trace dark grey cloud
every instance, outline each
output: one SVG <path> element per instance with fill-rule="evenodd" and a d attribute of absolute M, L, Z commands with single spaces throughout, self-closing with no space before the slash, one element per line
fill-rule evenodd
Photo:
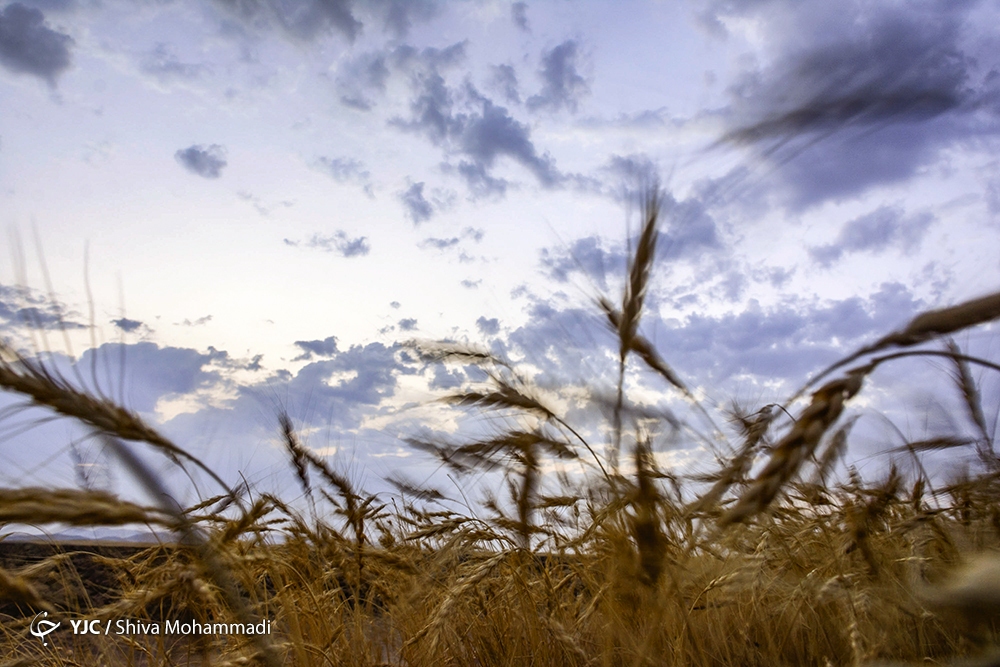
<path fill-rule="evenodd" d="M 168 438 L 178 443 L 232 483 L 241 478 L 236 470 L 244 470 L 248 478 L 253 479 L 253 473 L 239 463 L 247 462 L 246 452 L 253 449 L 239 446 L 247 443 L 245 425 L 254 421 L 255 413 L 242 413 L 239 418 L 223 424 L 204 419 L 207 413 L 214 418 L 220 411 L 211 408 L 186 415 L 186 419 L 198 420 L 198 428 L 185 432 L 157 423 L 157 415 L 152 414 L 159 400 L 214 387 L 225 380 L 214 375 L 214 369 L 202 363 L 208 356 L 212 365 L 225 358 L 225 353 L 210 349 L 208 354 L 165 348 L 150 352 L 137 346 L 108 345 L 87 352 L 75 363 L 60 354 L 46 355 L 46 365 L 73 386 L 108 397 L 130 409 L 145 413 L 143 417 Z M 10 483 L 47 485 L 74 478 L 75 466 L 83 460 L 102 466 L 108 463 L 91 431 L 72 420 L 62 419 L 44 425 L 39 422 L 52 420 L 53 413 L 36 408 L 29 408 L 15 417 L 28 428 L 18 441 L 14 428 L 9 428 L 4 470 Z M 163 459 L 152 450 L 141 453 L 154 469 L 185 506 L 199 496 L 177 466 L 162 466 Z M 98 488 L 107 488 L 139 500 L 135 486 L 115 475 L 97 475 Z M 82 456 L 66 456 L 66 442 L 74 442 Z M 6 407 L 17 398 L 8 395 Z M 30 472 L 37 465 L 37 472 Z"/>
<path fill-rule="evenodd" d="M 606 164 L 599 169 L 599 173 L 610 176 L 612 183 L 609 188 L 607 182 L 609 178 L 600 178 L 596 180 L 603 185 L 599 188 L 605 193 L 621 201 L 634 201 L 659 182 L 659 169 L 649 156 L 643 153 L 638 153 L 625 156 L 614 154 L 610 157 Z"/>
<path fill-rule="evenodd" d="M 369 5 L 370 9 L 381 14 L 384 22 L 384 28 L 398 38 L 404 38 L 417 22 L 426 22 L 438 16 L 441 10 L 439 3 L 433 0 L 380 0 Z"/>
<path fill-rule="evenodd" d="M 798 379 L 838 356 L 832 340 L 841 335 L 843 340 L 855 340 L 873 329 L 875 319 L 860 297 L 854 298 L 824 306 L 814 306 L 810 312 L 800 308 L 780 308 L 764 309 L 752 302 L 745 311 L 717 317 L 694 314 L 687 318 L 683 326 L 661 332 L 657 341 L 662 348 L 671 350 L 677 362 L 688 368 L 691 374 L 706 373 L 718 382 L 746 372 L 773 379 Z"/>
<path fill-rule="evenodd" d="M 459 283 L 467 289 L 477 289 L 483 281 L 480 279 L 478 280 L 464 279 Z"/>
<path fill-rule="evenodd" d="M 269 447 L 253 452 L 254 462 L 245 461 L 246 448 L 238 447 L 237 443 L 279 437 L 275 413 L 285 409 L 300 430 L 328 429 L 333 441 L 327 440 L 325 444 L 336 444 L 341 434 L 359 428 L 365 418 L 379 414 L 381 401 L 392 397 L 396 389 L 398 376 L 416 373 L 401 361 L 403 350 L 399 347 L 375 344 L 356 345 L 309 362 L 294 373 L 282 369 L 268 374 L 253 383 L 236 385 L 236 398 L 223 408 L 208 408 L 189 415 L 181 415 L 164 426 L 167 433 L 186 434 L 185 444 L 192 443 L 194 452 L 203 447 L 209 461 L 220 452 L 220 442 L 211 442 L 224 437 L 235 446 L 226 449 L 223 466 L 237 479 L 235 469 L 256 471 L 258 475 L 273 475 L 273 470 L 287 469 L 287 462 L 278 457 L 274 461 L 268 454 Z M 360 432 L 355 435 L 364 445 L 358 453 L 364 455 L 386 451 L 374 446 L 377 433 Z M 228 430 L 223 433 L 220 424 L 233 424 L 235 433 L 254 436 L 235 437 Z M 330 353 L 332 348 L 323 341 L 315 341 L 315 348 L 324 353 Z M 205 438 L 204 433 L 219 430 L 215 438 Z M 389 435 L 376 440 L 381 443 L 392 440 Z"/>
<path fill-rule="evenodd" d="M 65 305 L 31 289 L 0 285 L 0 320 L 7 326 L 23 326 L 31 329 L 52 330 L 61 328 L 70 329 L 86 329 L 87 325 L 77 321 L 78 313 L 69 310 Z"/>
<path fill-rule="evenodd" d="M 38 9 L 47 14 L 58 14 L 75 11 L 81 4 L 79 0 L 24 0 L 21 4 Z"/>
<path fill-rule="evenodd" d="M 280 201 L 273 204 L 264 204 L 261 198 L 248 191 L 241 190 L 237 192 L 237 197 L 242 200 L 251 204 L 259 214 L 266 217 L 270 215 L 274 207 L 290 208 L 295 205 L 293 201 L 285 200 Z"/>
<path fill-rule="evenodd" d="M 522 31 L 529 32 L 530 30 L 529 22 L 527 16 L 527 12 L 528 6 L 526 2 L 516 2 L 511 5 L 511 18 L 515 26 Z"/>
<path fill-rule="evenodd" d="M 368 52 L 349 58 L 340 66 L 335 82 L 342 104 L 364 111 L 372 110 L 376 103 L 371 99 L 371 95 L 384 92 L 390 73 L 387 63 L 388 59 L 386 53 Z"/>
<path fill-rule="evenodd" d="M 341 68 L 336 80 L 343 102 L 360 109 L 372 109 L 376 103 L 375 98 L 385 93 L 387 79 L 394 73 L 406 77 L 412 90 L 408 115 L 390 118 L 389 125 L 424 137 L 445 153 L 446 158 L 456 157 L 456 164 L 445 162 L 442 166 L 445 171 L 461 176 L 475 196 L 503 195 L 509 185 L 506 180 L 493 175 L 492 171 L 499 158 L 508 158 L 530 170 L 544 187 L 559 185 L 562 178 L 549 154 L 540 154 L 531 141 L 529 126 L 515 119 L 506 108 L 498 105 L 482 94 L 467 80 L 456 86 L 449 83 L 445 73 L 466 60 L 467 42 L 462 41 L 443 48 L 418 48 L 408 45 L 397 46 L 383 53 L 368 53 L 347 61 Z M 501 65 L 494 69 L 496 79 L 492 82 L 508 100 L 518 100 L 516 74 L 510 65 Z M 429 205 L 423 206 L 416 197 L 417 191 L 411 185 L 409 193 L 417 206 L 413 218 L 423 220 L 429 216 Z"/>
<path fill-rule="evenodd" d="M 461 122 L 452 116 L 452 94 L 445 82 L 445 78 L 436 72 L 419 79 L 416 97 L 410 103 L 411 115 L 409 119 L 396 119 L 392 121 L 399 127 L 424 134 L 434 145 L 440 145 L 451 135 L 455 134 L 460 128 Z"/>
<path fill-rule="evenodd" d="M 606 331 L 605 320 L 596 307 L 590 308 L 557 308 L 554 304 L 534 299 L 527 311 L 528 321 L 523 325 L 513 330 L 506 339 L 505 343 L 512 351 L 524 356 L 525 360 L 541 369 L 549 380 L 573 382 L 585 377 L 589 386 L 595 387 L 613 372 L 611 364 L 606 367 L 599 361 L 604 355 L 604 349 L 613 350 L 614 339 Z"/>
<path fill-rule="evenodd" d="M 373 102 L 368 98 L 362 95 L 345 93 L 341 95 L 340 100 L 343 105 L 362 111 L 371 111 L 374 106 Z"/>
<path fill-rule="evenodd" d="M 371 414 L 371 408 L 393 394 L 397 383 L 396 374 L 407 371 L 396 359 L 397 347 L 387 347 L 379 343 L 372 343 L 365 346 L 355 345 L 328 360 L 317 361 L 306 365 L 287 383 L 288 402 L 290 407 L 294 406 L 293 415 L 309 422 L 329 418 L 331 426 L 356 426 L 364 414 Z"/>
<path fill-rule="evenodd" d="M 143 412 L 152 412 L 160 398 L 185 394 L 212 386 L 222 380 L 219 371 L 208 368 L 213 363 L 225 364 L 228 360 L 228 353 L 210 348 L 206 354 L 188 348 L 160 347 L 151 341 L 124 345 L 111 343 L 87 350 L 80 356 L 77 367 L 88 377 L 92 367 L 97 369 L 98 377 L 90 379 L 99 385 L 105 395 L 124 396 L 128 408 Z"/>
<path fill-rule="evenodd" d="M 605 128 L 613 128 L 617 129 L 628 128 L 643 130 L 652 130 L 665 129 L 670 126 L 681 127 L 687 120 L 672 117 L 667 107 L 661 107 L 656 109 L 649 109 L 633 112 L 620 112 L 615 117 L 590 116 L 582 118 L 577 121 L 584 126 L 600 129 Z"/>
<path fill-rule="evenodd" d="M 713 0 L 709 2 L 699 3 L 694 14 L 699 25 L 715 36 L 723 39 L 728 37 L 730 31 L 725 27 L 724 19 L 733 16 L 742 16 L 758 8 L 762 9 L 777 4 L 776 0 Z"/>
<path fill-rule="evenodd" d="M 465 376 L 460 370 L 456 369 L 450 370 L 442 363 L 437 363 L 432 366 L 433 374 L 428 386 L 433 390 L 448 390 L 460 387 L 465 382 Z"/>
<path fill-rule="evenodd" d="M 429 21 L 440 14 L 440 3 L 436 0 L 367 0 L 363 3 L 347 0 L 216 0 L 217 4 L 229 10 L 241 25 L 245 32 L 258 33 L 264 30 L 277 29 L 293 40 L 303 42 L 311 42 L 335 33 L 354 43 L 367 24 L 377 26 L 397 39 L 405 37 L 416 24 Z"/>
<path fill-rule="evenodd" d="M 559 177 L 559 185 L 579 192 L 607 197 L 629 206 L 642 199 L 645 194 L 660 181 L 660 168 L 645 152 L 627 155 L 611 154 L 606 161 L 588 174 L 580 173 L 561 173 Z M 614 122 L 600 121 L 605 126 L 619 128 Z M 583 121 L 584 125 L 595 125 L 592 121 Z"/>
<path fill-rule="evenodd" d="M 462 230 L 460 235 L 448 238 L 444 238 L 430 237 L 423 240 L 420 245 L 423 247 L 427 247 L 439 250 L 444 250 L 458 246 L 465 238 L 476 243 L 480 242 L 484 236 L 484 232 L 480 229 L 476 229 L 471 227 L 467 227 Z"/>
<path fill-rule="evenodd" d="M 442 250 L 456 246 L 461 240 L 459 237 L 443 238 L 438 238 L 430 237 L 421 242 L 422 246 L 434 248 L 440 250 Z"/>
<path fill-rule="evenodd" d="M 731 303 L 741 302 L 749 284 L 749 279 L 746 274 L 742 269 L 734 269 L 726 272 L 719 284 L 718 287 L 724 300 Z"/>
<path fill-rule="evenodd" d="M 367 255 L 371 249 L 367 237 L 362 236 L 354 238 L 349 237 L 346 232 L 339 230 L 332 235 L 325 236 L 318 234 L 314 234 L 307 241 L 301 242 L 284 239 L 284 244 L 295 247 L 302 246 L 308 248 L 317 249 L 338 254 L 343 257 L 347 258 Z"/>
<path fill-rule="evenodd" d="M 365 53 L 347 61 L 340 69 L 337 79 L 338 88 L 342 91 L 342 102 L 367 111 L 375 106 L 373 98 L 385 94 L 387 81 L 393 72 L 409 78 L 412 86 L 419 94 L 413 105 L 422 106 L 425 114 L 432 115 L 436 109 L 450 104 L 450 93 L 441 73 L 457 66 L 465 61 L 467 56 L 467 41 L 461 41 L 442 48 L 431 47 L 419 48 L 404 44 L 382 52 Z M 434 122 L 428 115 L 425 122 Z"/>
<path fill-rule="evenodd" d="M 665 322 L 653 309 L 645 313 L 639 328 L 674 369 L 690 386 L 706 386 L 717 391 L 733 391 L 753 377 L 761 388 L 766 383 L 787 381 L 786 389 L 803 382 L 808 376 L 857 347 L 904 324 L 925 306 L 900 283 L 885 283 L 875 293 L 831 301 L 792 297 L 767 308 L 752 300 L 736 311 L 712 316 L 697 311 Z M 609 351 L 617 350 L 617 342 L 597 308 L 558 308 L 544 301 L 534 301 L 529 310 L 529 322 L 511 333 L 507 344 L 555 380 L 582 381 L 589 386 L 613 386 L 616 369 Z"/>
<path fill-rule="evenodd" d="M 505 195 L 510 184 L 508 180 L 491 176 L 485 164 L 467 161 L 462 161 L 455 167 L 447 166 L 445 171 L 456 173 L 464 179 L 470 191 L 477 197 L 497 196 L 501 197 Z"/>
<path fill-rule="evenodd" d="M 321 156 L 317 161 L 320 168 L 334 178 L 339 183 L 353 182 L 361 185 L 365 193 L 370 197 L 374 197 L 374 191 L 370 179 L 371 175 L 364 163 L 357 159 L 346 157 L 329 157 Z"/>
<path fill-rule="evenodd" d="M 607 270 L 621 270 L 624 265 L 624 256 L 620 249 L 611 254 L 604 248 L 600 238 L 596 236 L 578 238 L 565 249 L 551 250 L 544 247 L 541 252 L 541 263 L 546 274 L 557 281 L 565 283 L 569 281 L 571 274 L 578 272 L 583 273 L 603 289 L 607 289 Z"/>
<path fill-rule="evenodd" d="M 417 320 L 413 318 L 404 318 L 398 321 L 399 328 L 403 331 L 414 331 L 417 327 Z"/>
<path fill-rule="evenodd" d="M 881 206 L 876 210 L 848 222 L 841 230 L 837 238 L 833 243 L 813 247 L 808 250 L 812 258 L 824 266 L 829 266 L 840 259 L 845 253 L 861 251 L 877 253 L 897 245 L 904 252 L 911 251 L 920 243 L 934 219 L 933 215 L 927 212 L 906 216 L 904 210 L 897 206 Z"/>
<path fill-rule="evenodd" d="M 505 64 L 491 66 L 491 84 L 494 89 L 499 91 L 507 103 L 520 104 L 521 100 L 518 85 L 518 81 L 515 69 L 511 65 Z"/>
<path fill-rule="evenodd" d="M 206 315 L 208 316 L 203 316 L 196 319 L 195 320 L 185 319 L 179 324 L 183 326 L 202 326 L 208 323 L 213 319 L 213 315 Z"/>
<path fill-rule="evenodd" d="M 370 252 L 370 246 L 366 237 L 349 238 L 344 232 L 338 232 L 333 239 L 333 247 L 344 257 L 364 256 Z M 324 244 L 330 241 L 328 239 L 323 239 Z"/>
<path fill-rule="evenodd" d="M 494 166 L 497 158 L 502 156 L 509 157 L 531 171 L 542 185 L 549 187 L 556 185 L 561 180 L 552 158 L 547 155 L 539 155 L 530 138 L 529 128 L 512 117 L 504 107 L 497 106 L 488 100 L 482 100 L 481 114 L 464 117 L 461 130 L 458 136 L 458 150 L 472 159 L 471 166 L 481 173 Z"/>
<path fill-rule="evenodd" d="M 307 360 L 311 360 L 314 355 L 322 357 L 334 357 L 339 351 L 337 345 L 337 338 L 334 336 L 330 336 L 322 340 L 300 341 L 295 341 L 294 345 L 303 350 L 302 354 L 294 358 L 293 361 Z"/>
<path fill-rule="evenodd" d="M 491 171 L 500 157 L 506 157 L 528 169 L 544 187 L 558 186 L 562 178 L 549 154 L 539 154 L 530 138 L 530 128 L 513 117 L 506 108 L 498 105 L 483 95 L 468 82 L 456 89 L 450 87 L 436 65 L 428 66 L 424 57 L 422 66 L 411 77 L 414 96 L 410 103 L 410 115 L 406 118 L 397 117 L 390 120 L 390 124 L 425 137 L 448 154 L 458 157 L 458 165 L 445 165 L 446 169 L 462 176 L 475 196 L 503 195 L 508 185 L 506 180 L 493 176 Z"/>
<path fill-rule="evenodd" d="M 987 185 L 985 194 L 987 203 L 987 209 L 991 215 L 995 217 L 1000 216 L 1000 178 L 994 178 Z"/>
<path fill-rule="evenodd" d="M 232 484 L 244 475 L 255 489 L 274 489 L 271 483 L 285 484 L 285 490 L 296 488 L 294 478 L 288 476 L 289 464 L 280 447 L 270 447 L 262 443 L 280 443 L 276 412 L 285 408 L 303 433 L 325 428 L 335 438 L 348 431 L 363 445 L 360 455 L 394 452 L 399 445 L 389 434 L 361 429 L 364 419 L 380 413 L 382 401 L 393 396 L 399 376 L 417 372 L 403 362 L 403 349 L 379 344 L 356 346 L 306 364 L 295 373 L 283 370 L 260 374 L 260 355 L 245 359 L 233 359 L 225 352 L 209 348 L 208 352 L 143 343 L 123 346 L 113 344 L 86 351 L 75 364 L 59 354 L 47 363 L 64 377 L 74 380 L 82 375 L 85 388 L 110 397 L 141 413 L 152 413 L 160 400 L 226 388 L 235 397 L 222 403 L 183 413 L 157 426 L 162 434 L 183 446 Z M 32 463 L 46 466 L 33 483 L 50 483 L 57 472 L 43 461 L 53 457 L 54 447 L 74 437 L 87 442 L 87 431 L 74 428 L 73 422 L 60 422 L 53 431 L 42 425 L 16 444 L 26 452 L 40 452 Z M 177 490 L 181 497 L 190 486 L 173 466 L 162 469 L 154 453 L 149 453 L 168 487 Z M 237 370 L 257 368 L 253 383 L 236 382 L 232 374 Z M 26 459 L 13 450 L 16 462 L 12 470 L 24 470 Z M 199 497 L 195 491 L 179 501 L 186 505 Z M 29 421 L 34 417 L 45 418 L 46 412 L 23 413 Z M 0 396 L 5 408 L 11 401 Z M 451 385 L 444 376 L 439 381 Z"/>
<path fill-rule="evenodd" d="M 486 318 L 485 316 L 481 316 L 476 320 L 476 325 L 481 334 L 488 336 L 494 336 L 498 334 L 500 330 L 499 320 L 496 318 Z"/>
<path fill-rule="evenodd" d="M 708 206 L 695 195 L 679 202 L 671 193 L 663 192 L 661 196 L 660 219 L 660 230 L 657 237 L 657 262 L 689 261 L 698 265 L 708 256 L 716 256 L 723 248 L 717 223 Z M 569 282 L 574 274 L 585 276 L 597 289 L 608 290 L 608 276 L 625 275 L 630 255 L 623 243 L 609 243 L 597 236 L 580 237 L 564 247 L 542 248 L 540 255 L 541 271 L 558 282 Z M 731 275 L 724 283 L 724 292 L 728 298 L 742 289 L 736 278 Z M 713 265 L 713 272 L 719 268 Z"/>
<path fill-rule="evenodd" d="M 380 403 L 394 394 L 398 376 L 416 372 L 400 361 L 403 351 L 397 346 L 388 347 L 376 342 L 364 346 L 356 345 L 326 358 L 311 361 L 294 373 L 282 369 L 268 374 L 254 383 L 235 385 L 236 398 L 220 408 L 204 408 L 196 412 L 179 415 L 165 424 L 163 430 L 185 444 L 194 453 L 204 452 L 201 458 L 221 472 L 229 471 L 233 479 L 239 479 L 236 470 L 253 471 L 270 482 L 275 470 L 287 469 L 287 458 L 271 455 L 272 448 L 240 447 L 249 441 L 266 441 L 280 437 L 275 414 L 285 409 L 299 429 L 330 429 L 329 433 L 342 433 L 359 427 L 364 419 L 378 413 Z M 385 450 L 374 448 L 376 433 L 364 432 L 356 435 L 366 446 L 358 453 L 370 454 Z M 392 439 L 384 436 L 379 443 Z M 255 479 L 247 472 L 253 486 Z"/>
<path fill-rule="evenodd" d="M 15 2 L 6 6 L 0 13 L 0 63 L 11 72 L 29 74 L 43 79 L 51 86 L 55 86 L 57 77 L 70 66 L 71 61 L 69 48 L 74 42 L 68 35 L 56 31 L 46 26 L 43 12 L 38 9 L 28 7 L 23 4 Z"/>
<path fill-rule="evenodd" d="M 178 150 L 175 154 L 175 159 L 185 168 L 193 173 L 206 178 L 218 178 L 221 174 L 222 169 L 227 165 L 225 148 L 217 144 L 213 144 L 209 146 L 199 145 L 193 145 L 185 149 Z"/>
<path fill-rule="evenodd" d="M 755 4 L 728 3 L 718 11 L 754 15 L 778 50 L 771 59 L 777 65 L 764 70 L 748 72 L 743 81 L 732 88 L 731 127 L 724 140 L 753 146 L 764 160 L 775 166 L 792 190 L 792 204 L 800 208 L 831 198 L 857 194 L 872 186 L 904 180 L 936 158 L 942 148 L 967 137 L 1000 134 L 1000 89 L 995 76 L 1000 60 L 994 52 L 970 52 L 968 13 L 977 3 L 929 0 L 905 5 L 877 4 L 846 5 L 841 12 L 811 12 L 789 5 L 760 11 Z M 794 34 L 795 42 L 784 40 Z"/>
<path fill-rule="evenodd" d="M 414 224 L 419 224 L 428 220 L 432 217 L 434 211 L 431 204 L 424 195 L 424 182 L 412 183 L 409 188 L 400 194 L 399 197 Z"/>
<path fill-rule="evenodd" d="M 162 83 L 166 83 L 175 80 L 192 80 L 210 71 L 207 65 L 202 64 L 181 62 L 166 44 L 160 43 L 152 51 L 143 56 L 140 62 L 141 71 L 152 76 Z"/>
<path fill-rule="evenodd" d="M 323 157 L 319 157 L 319 163 L 339 182 L 346 182 L 350 180 L 357 179 L 367 180 L 370 176 L 370 172 L 365 167 L 364 163 L 354 158 L 340 157 L 333 158 Z"/>
<path fill-rule="evenodd" d="M 277 28 L 293 39 L 301 41 L 311 41 L 334 32 L 341 34 L 350 41 L 354 41 L 362 29 L 362 23 L 354 15 L 351 0 L 297 0 L 293 3 L 282 0 L 215 0 L 216 4 L 226 9 L 249 29 L 256 32 L 262 29 Z"/>
<path fill-rule="evenodd" d="M 437 72 L 457 65 L 465 61 L 467 54 L 467 45 L 467 41 L 458 42 L 443 48 L 427 47 L 421 49 L 408 45 L 402 45 L 393 49 L 390 54 L 391 61 L 398 69 L 413 74 Z"/>
<path fill-rule="evenodd" d="M 765 269 L 755 270 L 753 274 L 754 279 L 762 282 L 766 281 L 776 288 L 780 288 L 786 285 L 791 279 L 795 272 L 794 268 L 790 269 L 783 267 L 769 267 Z"/>
<path fill-rule="evenodd" d="M 658 180 L 659 169 L 647 154 L 641 153 L 624 156 L 613 154 L 603 169 L 623 179 L 630 181 L 651 184 Z"/>
<path fill-rule="evenodd" d="M 117 328 L 127 333 L 135 331 L 143 326 L 143 322 L 123 317 L 111 321 Z"/>
<path fill-rule="evenodd" d="M 526 103 L 529 110 L 537 111 L 542 110 L 559 111 L 566 109 L 575 113 L 581 98 L 590 92 L 588 83 L 578 71 L 576 64 L 578 45 L 575 40 L 568 40 L 543 54 L 539 74 L 543 82 L 542 90 L 536 95 L 529 97 Z"/>
<path fill-rule="evenodd" d="M 0 317 L 13 321 L 33 329 L 51 330 L 60 328 L 73 329 L 86 329 L 86 325 L 66 319 L 60 307 L 56 306 L 45 307 L 25 306 L 12 311 L 4 305 L 0 305 Z"/>
<path fill-rule="evenodd" d="M 669 194 L 664 194 L 661 203 L 661 230 L 657 243 L 658 257 L 665 259 L 693 258 L 700 253 L 721 248 L 716 221 L 704 202 L 694 197 L 679 201 Z"/>

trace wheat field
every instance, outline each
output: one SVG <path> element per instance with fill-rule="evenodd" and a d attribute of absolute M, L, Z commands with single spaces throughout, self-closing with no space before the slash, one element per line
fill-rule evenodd
<path fill-rule="evenodd" d="M 445 398 L 458 409 L 503 413 L 511 427 L 491 437 L 444 443 L 413 437 L 409 443 L 457 474 L 488 471 L 503 477 L 508 493 L 464 514 L 437 502 L 440 492 L 397 481 L 397 496 L 370 495 L 302 442 L 288 414 L 275 414 L 275 428 L 307 503 L 295 503 L 219 477 L 124 406 L 83 390 L 39 361 L 3 346 L 0 385 L 26 402 L 87 426 L 152 498 L 170 498 L 161 480 L 133 454 L 139 442 L 183 466 L 202 469 L 231 491 L 190 506 L 133 504 L 104 491 L 37 487 L 0 489 L 0 524 L 99 526 L 148 525 L 172 537 L 163 544 L 125 548 L 57 547 L 0 568 L 0 666 L 112 665 L 425 666 L 858 665 L 999 665 L 996 617 L 1000 607 L 1000 462 L 974 369 L 998 372 L 998 362 L 966 354 L 951 336 L 1000 318 L 1000 293 L 930 312 L 821 371 L 784 404 L 737 408 L 713 417 L 639 328 L 652 269 L 660 210 L 655 188 L 645 196 L 642 225 L 620 299 L 602 298 L 596 303 L 618 343 L 619 382 L 608 412 L 610 443 L 590 441 L 506 360 L 484 350 L 452 344 L 414 344 L 422 360 L 478 366 L 486 380 Z M 849 407 L 878 368 L 908 357 L 927 357 L 946 370 L 975 438 L 958 433 L 897 447 L 914 473 L 887 461 L 874 481 L 840 465 L 851 446 Z M 691 478 L 661 467 L 655 452 L 659 423 L 630 403 L 624 375 L 634 365 L 659 375 L 665 391 L 730 427 L 717 443 L 717 470 Z M 921 465 L 925 453 L 951 449 L 971 454 L 976 464 L 966 476 L 943 483 Z M 550 493 L 553 461 L 578 461 L 589 473 L 559 481 L 559 493 Z M 96 620 L 109 634 L 72 631 Z M 238 631 L 170 633 L 182 627 Z M 61 625 L 43 634 L 39 618 Z"/>

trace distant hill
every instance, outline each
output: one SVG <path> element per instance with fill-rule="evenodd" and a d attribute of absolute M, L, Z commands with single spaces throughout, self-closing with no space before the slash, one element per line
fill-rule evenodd
<path fill-rule="evenodd" d="M 172 533 L 162 532 L 95 527 L 97 528 L 71 529 L 49 533 L 45 533 L 31 529 L 6 532 L 0 535 L 0 541 L 11 542 L 20 542 L 70 544 L 84 544 L 93 543 L 131 545 L 145 545 L 175 542 Z"/>

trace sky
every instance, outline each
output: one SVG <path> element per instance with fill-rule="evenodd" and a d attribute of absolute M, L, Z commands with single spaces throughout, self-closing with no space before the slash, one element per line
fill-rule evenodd
<path fill-rule="evenodd" d="M 595 303 L 602 294 L 618 302 L 640 219 L 639 194 L 653 182 L 662 187 L 661 227 L 641 331 L 719 421 L 733 401 L 752 409 L 788 397 L 817 370 L 926 311 L 990 293 L 1000 286 L 1000 8 L 996 1 L 714 0 L 703 2 L 535 2 L 402 0 L 25 0 L 0 5 L 0 218 L 7 229 L 0 264 L 0 322 L 7 343 L 50 364 L 77 384 L 121 401 L 231 482 L 295 494 L 295 481 L 278 437 L 277 410 L 286 409 L 309 445 L 367 488 L 393 476 L 465 489 L 406 438 L 453 438 L 504 423 L 446 407 L 436 399 L 482 380 L 473 368 L 419 362 L 406 342 L 448 340 L 485 348 L 520 364 L 524 377 L 603 445 L 600 404 L 615 388 L 618 349 Z M 948 395 L 949 368 L 924 361 L 874 376 L 854 406 L 870 425 L 868 441 L 851 450 L 861 465 L 873 465 L 879 451 L 969 424 Z M 1 484 L 121 486 L 123 477 L 92 437 L 71 424 L 13 408 L 4 412 Z M 633 364 L 626 381 L 632 403 L 666 409 L 678 404 L 668 385 Z M 658 442 L 661 464 L 685 469 L 710 467 L 712 459 L 695 437 Z M 997 346 L 989 327 L 958 337 L 968 350 L 988 356 Z M 190 500 L 216 491 L 173 475 L 178 495 Z M 146 449 L 143 454 L 168 477 L 171 465 Z M 978 373 L 988 399 L 995 378 Z"/>

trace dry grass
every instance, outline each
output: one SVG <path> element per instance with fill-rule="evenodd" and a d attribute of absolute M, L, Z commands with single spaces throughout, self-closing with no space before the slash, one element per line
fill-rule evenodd
<path fill-rule="evenodd" d="M 658 467 L 654 451 L 657 429 L 677 433 L 677 419 L 663 424 L 629 405 L 624 379 L 633 356 L 707 416 L 691 392 L 639 330 L 655 249 L 659 209 L 656 193 L 646 199 L 643 224 L 619 309 L 606 298 L 598 302 L 618 340 L 619 382 L 613 405 L 607 459 L 508 362 L 488 352 L 450 345 L 422 346 L 424 360 L 479 365 L 487 380 L 444 398 L 459 409 L 503 412 L 513 426 L 493 437 L 448 443 L 411 440 L 458 473 L 493 471 L 504 478 L 510 498 L 487 497 L 475 513 L 446 510 L 440 492 L 395 480 L 401 497 L 389 507 L 357 487 L 301 442 L 288 415 L 279 414 L 277 428 L 308 502 L 303 509 L 264 493 L 249 501 L 231 491 L 184 510 L 169 504 L 141 507 L 104 492 L 37 488 L 0 489 L 0 524 L 157 525 L 175 532 L 176 543 L 82 562 L 58 551 L 30 562 L 0 562 L 0 666 L 27 665 L 478 665 L 744 665 L 995 664 L 1000 594 L 1000 465 L 971 364 L 998 371 L 996 363 L 966 355 L 946 336 L 1000 318 L 1000 294 L 928 313 L 818 374 L 802 391 L 824 381 L 786 427 L 777 425 L 793 405 L 729 409 L 733 443 L 716 428 L 711 445 L 723 453 L 716 471 L 685 481 Z M 902 356 L 946 358 L 974 437 L 957 433 L 896 448 L 917 464 L 911 477 L 888 464 L 884 478 L 868 482 L 854 471 L 838 477 L 833 470 L 846 452 L 854 419 L 844 413 L 875 369 Z M 0 387 L 94 430 L 154 498 L 169 496 L 123 441 L 148 443 L 178 463 L 200 463 L 121 406 L 77 388 L 39 364 L 2 348 Z M 272 624 L 271 635 L 216 637 L 71 635 L 67 621 L 92 618 Z M 972 447 L 978 469 L 938 489 L 919 462 L 927 450 Z M 45 646 L 28 632 L 31 620 L 42 610 L 65 622 Z M 592 466 L 585 479 L 542 479 L 554 459 Z M 617 454 L 631 441 L 631 472 L 622 472 Z M 91 595 L 99 572 L 114 583 L 102 596 Z M 757 458 L 768 458 L 751 477 Z"/>

